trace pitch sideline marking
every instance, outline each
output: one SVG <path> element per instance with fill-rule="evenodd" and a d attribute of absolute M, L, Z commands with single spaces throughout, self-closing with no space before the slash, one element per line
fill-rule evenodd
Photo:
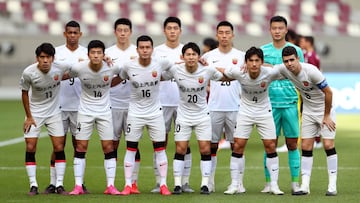
<path fill-rule="evenodd" d="M 3 147 L 19 143 L 24 142 L 24 137 L 20 137 L 16 138 L 0 142 L 0 147 Z M 42 138 L 48 136 L 47 132 L 44 132 L 40 133 L 39 139 L 40 138 Z"/>

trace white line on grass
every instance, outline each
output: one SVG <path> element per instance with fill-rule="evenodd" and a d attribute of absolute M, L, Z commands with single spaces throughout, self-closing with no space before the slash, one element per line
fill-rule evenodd
<path fill-rule="evenodd" d="M 17 138 L 16 138 L 0 142 L 0 147 L 8 146 L 11 145 L 19 143 L 24 142 L 24 137 L 19 137 Z M 39 137 L 40 138 L 46 137 L 48 135 L 47 132 L 42 132 Z"/>

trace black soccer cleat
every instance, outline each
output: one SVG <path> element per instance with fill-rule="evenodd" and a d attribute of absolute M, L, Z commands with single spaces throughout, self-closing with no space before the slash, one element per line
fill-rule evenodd
<path fill-rule="evenodd" d="M 174 194 L 178 195 L 182 193 L 182 189 L 181 186 L 175 186 L 174 190 L 173 190 L 172 194 Z"/>
<path fill-rule="evenodd" d="M 62 195 L 67 195 L 68 194 L 65 190 L 63 186 L 60 186 L 56 187 L 56 193 Z"/>
<path fill-rule="evenodd" d="M 29 193 L 27 194 L 30 196 L 38 195 L 39 194 L 38 191 L 38 187 L 34 186 L 33 185 L 30 189 Z"/>
<path fill-rule="evenodd" d="M 55 185 L 51 184 L 45 189 L 46 190 L 42 193 L 45 194 L 51 194 L 56 193 L 56 189 Z"/>
<path fill-rule="evenodd" d="M 202 194 L 209 195 L 210 193 L 210 192 L 207 186 L 205 185 L 203 186 L 202 186 L 200 190 L 200 194 Z"/>

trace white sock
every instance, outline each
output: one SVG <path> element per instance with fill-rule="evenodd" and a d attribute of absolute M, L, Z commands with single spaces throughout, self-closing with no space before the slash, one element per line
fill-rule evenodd
<path fill-rule="evenodd" d="M 239 185 L 243 185 L 243 180 L 245 168 L 245 161 L 246 163 L 245 158 L 245 157 L 243 154 L 242 160 L 243 158 L 242 168 L 240 165 L 239 172 Z"/>
<path fill-rule="evenodd" d="M 192 159 L 192 154 L 190 153 L 185 155 L 185 161 L 184 159 L 185 165 L 184 163 L 184 168 L 182 176 L 183 176 L 182 179 L 182 185 L 189 184 L 189 177 L 191 173 Z"/>
<path fill-rule="evenodd" d="M 132 183 L 137 183 L 138 179 L 140 165 L 140 161 L 135 161 L 134 167 L 132 175 Z"/>
<path fill-rule="evenodd" d="M 83 183 L 83 179 L 85 170 L 85 158 L 76 158 L 75 156 L 74 161 L 74 172 L 75 180 L 75 184 L 78 185 L 82 186 Z"/>
<path fill-rule="evenodd" d="M 270 158 L 267 157 L 266 160 L 266 167 L 268 168 L 270 175 L 271 182 L 271 186 L 277 186 L 278 184 L 279 166 L 279 159 L 277 155 L 276 157 Z"/>
<path fill-rule="evenodd" d="M 174 181 L 174 185 L 177 186 L 181 186 L 182 184 L 182 176 L 184 168 L 185 162 L 186 161 L 175 159 L 173 161 L 173 169 Z"/>
<path fill-rule="evenodd" d="M 230 161 L 231 185 L 236 186 L 240 185 L 239 184 L 239 182 L 240 176 L 239 178 L 240 170 L 244 167 L 244 163 L 243 158 L 239 158 L 232 156 L 231 155 Z"/>
<path fill-rule="evenodd" d="M 63 186 L 63 182 L 66 168 L 66 163 L 64 159 L 63 161 L 59 162 L 55 162 L 55 168 L 54 166 L 55 170 L 56 178 L 56 182 L 55 186 L 57 187 L 59 186 Z"/>
<path fill-rule="evenodd" d="M 161 150 L 159 151 L 155 151 L 156 157 L 156 163 L 160 176 L 160 186 L 162 185 L 166 185 L 167 171 L 168 167 L 168 163 L 167 156 L 165 150 Z"/>
<path fill-rule="evenodd" d="M 338 158 L 337 154 L 333 154 L 335 155 L 328 156 L 327 159 L 327 164 L 329 180 L 328 188 L 329 192 L 333 192 L 337 190 L 336 186 L 337 184 L 337 174 Z"/>
<path fill-rule="evenodd" d="M 135 163 L 135 159 L 136 151 L 134 151 L 126 150 L 126 152 L 124 160 L 124 166 L 125 184 L 127 186 L 131 186 L 132 182 L 132 176 L 134 168 Z"/>
<path fill-rule="evenodd" d="M 55 186 L 56 184 L 56 170 L 54 165 L 53 165 L 51 166 L 50 167 L 50 184 Z"/>
<path fill-rule="evenodd" d="M 156 153 L 154 153 L 153 156 L 153 162 L 154 172 L 156 180 L 156 184 L 160 185 L 160 179 L 161 179 L 157 164 L 156 163 Z"/>
<path fill-rule="evenodd" d="M 105 159 L 104 161 L 104 165 L 105 171 L 107 182 L 107 187 L 111 186 L 112 184 L 114 187 L 114 183 L 116 174 L 116 159 L 114 158 L 110 158 L 112 159 Z"/>
<path fill-rule="evenodd" d="M 208 186 L 209 184 L 209 179 L 211 175 L 211 160 L 201 160 L 200 162 L 200 166 L 202 177 L 201 187 L 202 186 Z"/>
<path fill-rule="evenodd" d="M 209 180 L 213 183 L 215 182 L 214 179 L 215 181 L 215 176 L 217 164 L 217 156 L 211 156 L 211 162 L 212 166 L 211 171 L 211 180 Z"/>
<path fill-rule="evenodd" d="M 38 184 L 36 178 L 36 165 L 26 165 L 26 169 L 28 177 L 29 177 L 30 187 L 34 186 L 37 187 L 38 187 Z"/>

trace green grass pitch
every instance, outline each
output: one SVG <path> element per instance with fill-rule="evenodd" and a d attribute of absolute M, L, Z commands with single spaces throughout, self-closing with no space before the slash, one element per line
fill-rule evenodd
<path fill-rule="evenodd" d="M 258 135 L 254 132 L 249 141 L 246 151 L 246 166 L 244 182 L 246 194 L 227 196 L 223 194 L 230 182 L 230 173 L 229 166 L 231 150 L 222 150 L 218 152 L 218 166 L 216 174 L 216 192 L 206 196 L 199 194 L 201 178 L 199 164 L 200 157 L 197 144 L 192 137 L 191 146 L 193 158 L 193 166 L 189 184 L 197 191 L 192 194 L 173 195 L 166 197 L 156 194 L 151 194 L 150 191 L 155 184 L 155 180 L 152 165 L 152 147 L 146 132 L 140 144 L 141 156 L 139 183 L 140 195 L 122 196 L 107 196 L 102 194 L 105 189 L 105 174 L 103 166 L 103 156 L 98 136 L 92 135 L 87 156 L 87 165 L 85 175 L 85 182 L 91 194 L 79 196 L 40 195 L 32 197 L 26 196 L 29 189 L 28 180 L 24 165 L 24 152 L 25 146 L 22 138 L 22 126 L 24 118 L 24 111 L 20 101 L 0 101 L 0 196 L 0 202 L 87 202 L 170 202 L 174 203 L 195 202 L 290 202 L 360 202 L 360 154 L 358 150 L 360 143 L 360 115 L 337 115 L 337 128 L 336 147 L 339 158 L 338 183 L 338 197 L 325 197 L 327 186 L 327 174 L 325 153 L 323 149 L 314 150 L 314 160 L 311 183 L 311 194 L 306 196 L 291 196 L 290 178 L 286 153 L 279 153 L 280 165 L 279 186 L 285 193 L 284 197 L 260 193 L 264 183 L 263 166 L 263 148 Z M 37 176 L 40 192 L 49 184 L 49 161 L 51 150 L 51 145 L 48 137 L 40 138 L 36 156 L 37 162 Z M 72 155 L 73 151 L 68 137 L 66 146 L 67 164 L 64 186 L 69 191 L 74 187 L 74 181 L 72 163 L 73 159 Z M 123 162 L 125 150 L 123 137 L 120 146 L 116 180 L 115 185 L 121 191 L 124 185 Z M 168 178 L 169 190 L 173 189 L 172 161 L 174 154 L 174 143 L 171 134 L 167 151 L 169 163 Z M 20 142 L 15 144 L 7 145 L 5 141 L 11 140 L 19 137 Z M 283 144 L 283 137 L 280 137 L 280 144 Z"/>

